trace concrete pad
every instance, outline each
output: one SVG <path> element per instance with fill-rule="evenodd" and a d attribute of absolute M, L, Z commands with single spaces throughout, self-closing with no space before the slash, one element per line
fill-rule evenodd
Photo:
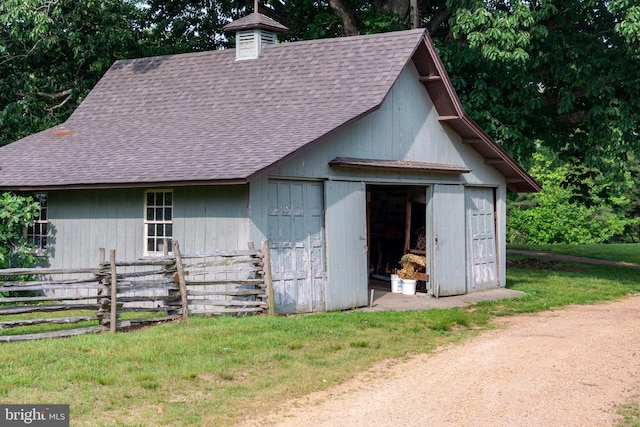
<path fill-rule="evenodd" d="M 442 297 L 436 298 L 425 293 L 416 293 L 416 295 L 407 295 L 389 292 L 384 290 L 374 289 L 373 304 L 368 307 L 363 307 L 358 310 L 363 311 L 396 311 L 419 310 L 426 310 L 434 308 L 441 308 L 464 307 L 472 305 L 482 301 L 492 301 L 522 297 L 527 294 L 525 292 L 503 288 L 492 289 L 469 293 L 464 295 Z"/>

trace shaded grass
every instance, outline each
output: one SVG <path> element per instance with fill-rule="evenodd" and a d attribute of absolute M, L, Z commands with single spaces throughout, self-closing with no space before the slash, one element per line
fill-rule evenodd
<path fill-rule="evenodd" d="M 547 310 L 574 304 L 594 303 L 617 299 L 640 291 L 640 269 L 559 262 L 529 262 L 530 257 L 510 256 L 510 261 L 520 261 L 517 268 L 508 268 L 507 283 L 509 288 L 525 291 L 528 295 L 515 300 L 484 302 L 468 309 L 436 309 L 420 312 L 342 312 L 282 317 L 205 318 L 192 316 L 187 323 L 168 323 L 128 333 L 88 335 L 59 340 L 0 344 L 0 400 L 4 403 L 69 403 L 71 408 L 72 425 L 93 426 L 168 426 L 235 425 L 242 417 L 257 416 L 264 411 L 274 409 L 280 402 L 346 381 L 356 373 L 388 358 L 403 358 L 413 354 L 428 352 L 443 344 L 458 341 L 491 327 L 492 317 Z"/>
<path fill-rule="evenodd" d="M 482 306 L 495 306 L 491 311 L 491 315 L 501 315 L 540 311 L 552 308 L 558 308 L 573 304 L 584 304 L 609 301 L 621 298 L 629 294 L 640 292 L 640 270 L 626 267 L 608 266 L 571 262 L 540 260 L 543 268 L 507 268 L 507 287 L 526 292 L 526 296 L 512 301 L 490 302 L 478 304 Z M 523 255 L 509 254 L 509 261 L 517 263 L 517 261 L 535 259 Z"/>
<path fill-rule="evenodd" d="M 508 248 L 513 249 L 528 250 L 578 256 L 613 261 L 619 261 L 640 264 L 640 244 L 589 244 L 581 245 L 556 244 L 552 245 L 509 245 Z"/>
<path fill-rule="evenodd" d="M 75 323 L 49 324 L 31 325 L 14 327 L 0 328 L 0 336 L 32 334 L 80 328 L 99 325 L 99 320 L 88 320 Z M 96 314 L 96 311 L 84 310 L 77 310 L 73 311 L 59 310 L 61 311 L 44 312 L 40 312 L 0 316 L 0 321 L 4 321 L 23 320 L 64 318 L 75 316 L 91 316 Z M 125 312 L 120 314 L 119 320 L 130 320 L 135 319 L 161 317 L 166 316 L 166 312 Z M 47 304 L 36 304 L 40 306 Z M 110 316 L 107 312 L 106 317 Z"/>

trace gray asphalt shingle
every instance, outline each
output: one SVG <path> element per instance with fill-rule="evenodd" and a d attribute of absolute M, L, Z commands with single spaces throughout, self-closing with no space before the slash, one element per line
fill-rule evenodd
<path fill-rule="evenodd" d="M 424 36 L 424 30 L 411 30 L 401 32 L 280 44 L 266 47 L 257 60 L 235 61 L 234 50 L 214 51 L 117 61 L 65 123 L 0 148 L 0 188 L 78 185 L 119 185 L 190 181 L 244 181 L 286 156 L 297 151 L 357 117 L 379 106 Z"/>
<path fill-rule="evenodd" d="M 380 34 L 279 44 L 266 46 L 258 59 L 236 61 L 234 49 L 117 61 L 65 123 L 0 148 L 0 189 L 88 188 L 233 183 L 244 183 L 282 160 L 379 107 L 408 62 L 413 59 L 441 118 L 506 177 L 509 191 L 539 191 L 539 185 L 465 113 L 431 41 L 423 29 Z"/>

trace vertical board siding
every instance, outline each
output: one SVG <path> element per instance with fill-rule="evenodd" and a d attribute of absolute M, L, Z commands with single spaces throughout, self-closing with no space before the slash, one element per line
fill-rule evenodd
<path fill-rule="evenodd" d="M 135 253 L 139 257 L 142 241 L 142 207 L 137 208 L 127 201 L 138 197 L 142 203 L 142 190 L 112 190 L 90 191 L 85 190 L 53 191 L 48 193 L 48 212 L 50 235 L 48 242 L 48 267 L 66 269 L 81 268 L 99 264 L 99 247 L 115 249 L 122 258 Z M 97 290 L 83 289 L 79 290 L 55 291 L 47 295 L 59 297 L 97 296 Z"/>
<path fill-rule="evenodd" d="M 265 174 L 251 181 L 250 186 L 249 209 L 249 215 L 251 219 L 250 228 L 251 241 L 260 242 L 268 238 L 269 218 L 268 212 L 269 208 L 269 177 Z"/>
<path fill-rule="evenodd" d="M 326 214 L 327 266 L 327 310 L 338 310 L 364 306 L 368 305 L 368 276 L 366 214 L 366 188 L 364 182 L 328 181 L 325 186 L 327 203 Z"/>
<path fill-rule="evenodd" d="M 506 286 L 506 209 L 507 190 L 506 186 L 501 186 L 495 189 L 495 203 L 496 225 L 497 254 L 498 276 L 498 285 L 503 287 Z"/>
<path fill-rule="evenodd" d="M 469 145 L 462 144 L 460 137 L 452 130 L 438 121 L 438 114 L 424 87 L 419 81 L 418 72 L 411 63 L 401 74 L 379 109 L 338 131 L 321 143 L 309 148 L 295 157 L 270 171 L 270 176 L 287 177 L 304 177 L 314 179 L 364 180 L 368 182 L 405 183 L 424 185 L 435 183 L 450 184 L 454 183 L 504 185 L 504 177 Z M 463 175 L 391 171 L 330 168 L 328 163 L 336 157 L 348 157 L 447 163 L 468 167 L 473 171 Z"/>
<path fill-rule="evenodd" d="M 249 231 L 250 227 L 248 208 L 249 189 L 247 185 L 230 185 L 226 186 L 186 187 L 174 189 L 174 237 L 180 241 L 181 248 L 188 253 L 212 251 L 218 249 L 246 249 L 247 243 L 250 239 Z"/>
<path fill-rule="evenodd" d="M 307 230 L 309 234 L 309 249 L 311 272 L 310 278 L 312 282 L 311 291 L 311 297 L 314 304 L 314 311 L 322 311 L 326 310 L 326 259 L 325 220 L 324 189 L 322 183 L 313 183 L 315 184 L 306 188 L 310 194 L 307 201 L 307 209 L 308 213 L 307 218 L 309 226 Z"/>
<path fill-rule="evenodd" d="M 178 188 L 174 189 L 174 238 L 180 241 L 181 250 L 186 253 L 207 253 L 217 250 L 237 249 L 242 250 L 246 249 L 250 238 L 249 234 L 250 224 L 248 208 L 249 187 L 245 185 L 230 185 L 228 186 L 211 186 Z M 206 277 L 190 278 L 192 280 L 233 280 L 246 279 L 243 273 L 235 274 L 231 265 L 225 272 L 208 274 Z M 205 285 L 200 289 L 204 291 L 211 291 L 220 290 L 215 286 Z M 232 291 L 236 285 L 226 285 L 226 291 Z M 222 296 L 216 299 L 231 299 Z M 203 309 L 212 309 L 207 306 Z"/>
<path fill-rule="evenodd" d="M 56 268 L 74 268 L 98 263 L 98 248 L 115 249 L 120 259 L 138 259 L 144 254 L 144 189 L 107 189 L 98 190 L 53 191 L 49 193 L 49 217 L 51 232 L 49 254 L 49 265 Z M 250 221 L 248 217 L 248 186 L 222 186 L 214 187 L 174 188 L 173 237 L 179 240 L 184 250 L 190 252 L 205 252 L 220 248 L 232 248 L 245 249 L 249 238 Z"/>
<path fill-rule="evenodd" d="M 138 189 L 128 189 L 124 190 L 109 190 L 91 191 L 87 190 L 53 191 L 48 193 L 49 218 L 51 234 L 49 241 L 49 266 L 56 268 L 77 268 L 88 265 L 97 265 L 99 258 L 98 248 L 115 249 L 123 258 L 140 256 L 143 242 L 143 191 Z"/>
<path fill-rule="evenodd" d="M 468 234 L 467 243 L 469 251 L 469 275 L 468 279 L 469 291 L 476 291 L 498 287 L 496 256 L 496 242 L 494 192 L 493 188 L 478 188 L 468 187 L 465 189 L 466 197 L 467 221 L 467 230 Z"/>
<path fill-rule="evenodd" d="M 323 193 L 322 184 L 317 182 L 271 181 L 268 186 L 269 195 L 268 222 L 268 237 L 271 251 L 274 298 L 277 311 L 283 313 L 324 311 L 324 250 Z"/>
<path fill-rule="evenodd" d="M 50 192 L 48 201 L 51 233 L 49 252 L 49 266 L 56 268 L 77 268 L 88 265 L 97 265 L 99 260 L 99 248 L 115 249 L 119 259 L 138 259 L 144 255 L 144 189 L 108 189 L 98 191 L 80 190 Z M 213 187 L 174 188 L 173 238 L 179 240 L 184 251 L 192 253 L 212 251 L 216 249 L 246 249 L 249 238 L 250 221 L 248 217 L 248 186 L 221 186 Z M 216 279 L 230 279 L 233 273 L 220 274 Z"/>
<path fill-rule="evenodd" d="M 433 221 L 434 243 L 433 268 L 434 296 L 442 296 L 461 295 L 467 293 L 466 278 L 466 247 L 464 186 L 459 185 L 435 185 L 433 189 Z"/>

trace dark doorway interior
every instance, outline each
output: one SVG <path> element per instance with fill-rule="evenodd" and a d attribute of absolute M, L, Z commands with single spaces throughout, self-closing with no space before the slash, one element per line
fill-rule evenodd
<path fill-rule="evenodd" d="M 367 221 L 368 235 L 370 284 L 374 287 L 383 288 L 390 287 L 390 274 L 401 268 L 399 261 L 404 254 L 409 252 L 424 255 L 425 221 L 426 209 L 425 198 L 427 188 L 420 186 L 367 185 Z"/>

